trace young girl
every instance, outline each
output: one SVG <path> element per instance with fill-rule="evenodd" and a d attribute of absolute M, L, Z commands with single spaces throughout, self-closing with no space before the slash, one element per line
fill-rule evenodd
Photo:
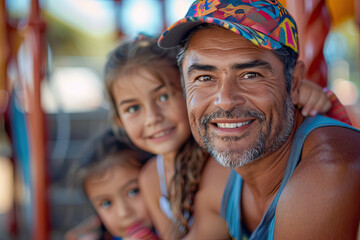
<path fill-rule="evenodd" d="M 94 228 L 102 223 L 110 234 L 116 239 L 144 239 L 153 240 L 158 238 L 152 231 L 152 225 L 142 197 L 139 191 L 138 177 L 142 166 L 152 155 L 137 149 L 123 138 L 116 137 L 112 130 L 108 130 L 102 135 L 91 142 L 87 149 L 86 153 L 79 163 L 76 169 L 72 174 L 72 179 L 76 185 L 80 185 L 96 212 L 101 222 L 94 216 L 87 225 Z M 79 239 L 80 226 L 67 234 L 66 239 Z M 103 236 L 99 239 L 105 239 Z"/>
<path fill-rule="evenodd" d="M 155 39 L 140 35 L 136 40 L 122 44 L 111 53 L 105 68 L 105 82 L 114 114 L 115 121 L 123 128 L 135 145 L 144 150 L 158 155 L 150 160 L 143 170 L 140 177 L 140 185 L 153 222 L 159 234 L 161 239 L 168 239 L 184 237 L 195 239 L 225 239 L 229 237 L 225 221 L 218 215 L 222 196 L 230 170 L 219 165 L 204 151 L 197 144 L 191 135 L 188 118 L 178 70 L 176 63 L 176 50 L 163 50 L 158 47 Z M 318 97 L 308 97 L 298 104 L 305 106 L 308 112 L 314 114 L 327 111 L 331 104 L 321 88 L 312 85 L 305 81 L 301 90 L 301 94 Z"/>

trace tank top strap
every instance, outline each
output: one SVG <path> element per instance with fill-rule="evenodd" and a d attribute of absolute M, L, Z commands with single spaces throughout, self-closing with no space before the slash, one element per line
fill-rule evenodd
<path fill-rule="evenodd" d="M 168 218 L 169 219 L 173 221 L 174 218 L 172 213 L 170 203 L 168 198 L 168 194 L 166 181 L 165 177 L 164 160 L 162 155 L 157 155 L 156 160 L 157 165 L 157 169 L 159 180 L 161 195 L 159 199 L 159 204 L 160 208 L 162 211 Z"/>
<path fill-rule="evenodd" d="M 318 128 L 330 126 L 336 126 L 349 128 L 358 131 L 360 131 L 346 124 L 336 120 L 319 115 L 313 117 L 307 117 L 302 124 L 297 130 L 295 134 L 287 164 L 283 179 L 278 191 L 273 201 L 266 212 L 259 226 L 253 233 L 250 239 L 262 239 L 258 237 L 264 236 L 268 236 L 268 240 L 272 240 L 273 239 L 275 223 L 275 213 L 278 201 L 280 197 L 282 192 L 295 169 L 299 163 L 301 154 L 303 147 L 305 141 L 308 135 L 314 130 Z"/>
<path fill-rule="evenodd" d="M 315 129 L 322 127 L 332 126 L 343 127 L 360 132 L 360 130 L 339 121 L 319 115 L 312 117 L 308 117 L 297 130 L 294 137 L 284 176 L 278 191 L 274 199 L 270 205 L 260 223 L 251 235 L 242 224 L 241 217 L 241 202 L 242 180 L 241 176 L 234 170 L 231 171 L 223 196 L 220 209 L 221 216 L 226 221 L 231 236 L 238 240 L 244 239 L 244 236 L 249 236 L 248 240 L 263 239 L 272 240 L 274 235 L 275 221 L 275 213 L 278 201 L 282 192 L 295 169 L 299 163 L 304 143 L 308 135 Z"/>
<path fill-rule="evenodd" d="M 230 235 L 236 239 L 240 239 L 242 229 L 240 229 L 238 224 L 228 224 L 231 223 L 239 223 L 241 220 L 241 200 L 242 180 L 241 176 L 232 168 L 229 177 L 225 188 L 221 202 L 220 210 L 220 214 L 222 218 L 226 221 L 227 225 Z"/>
<path fill-rule="evenodd" d="M 277 203 L 281 193 L 285 187 L 292 174 L 299 163 L 301 154 L 305 140 L 310 133 L 317 128 L 334 126 L 343 127 L 349 128 L 358 131 L 358 130 L 344 123 L 321 115 L 318 115 L 314 117 L 307 117 L 303 123 L 298 129 L 294 137 L 294 142 L 293 140 L 291 151 L 289 156 L 287 165 L 283 179 L 277 195 L 273 201 Z"/>
<path fill-rule="evenodd" d="M 161 155 L 157 155 L 156 159 L 157 165 L 157 170 L 159 179 L 161 194 L 163 196 L 168 197 L 166 181 L 165 176 L 164 163 L 163 156 Z"/>

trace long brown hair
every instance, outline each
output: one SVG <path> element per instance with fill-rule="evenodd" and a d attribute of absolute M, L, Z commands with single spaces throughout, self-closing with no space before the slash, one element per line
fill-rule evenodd
<path fill-rule="evenodd" d="M 103 174 L 110 169 L 118 165 L 141 169 L 145 162 L 153 156 L 153 154 L 148 153 L 138 148 L 123 135 L 115 133 L 112 128 L 109 128 L 95 136 L 87 143 L 81 151 L 79 161 L 73 164 L 72 168 L 69 174 L 69 182 L 75 187 L 84 190 L 84 183 L 90 178 L 94 176 L 98 176 Z M 128 159 L 128 154 L 131 154 L 136 160 L 136 161 Z"/>
<path fill-rule="evenodd" d="M 171 208 L 176 220 L 173 227 L 174 238 L 178 238 L 186 234 L 189 229 L 189 222 L 193 214 L 193 204 L 195 200 L 195 195 L 199 188 L 201 175 L 205 165 L 209 157 L 208 153 L 201 149 L 194 139 L 191 134 L 188 139 L 179 150 L 175 158 L 175 173 L 171 182 L 169 191 Z M 166 64 L 177 69 L 176 54 L 177 56 L 177 49 L 164 50 L 158 47 L 156 38 L 149 37 L 144 35 L 141 35 L 133 41 L 124 43 L 117 47 L 109 56 L 108 61 L 105 67 L 105 79 L 106 87 L 114 113 L 114 117 L 120 117 L 115 104 L 112 88 L 114 82 L 119 74 L 126 75 L 126 68 L 130 65 L 135 68 L 141 66 L 149 66 L 153 67 L 155 73 L 160 70 L 154 66 L 161 64 Z M 179 77 L 177 84 L 173 84 L 167 79 L 161 79 L 161 73 L 156 73 L 164 83 L 171 88 L 175 88 L 174 91 L 182 91 Z"/>
<path fill-rule="evenodd" d="M 192 135 L 191 135 L 178 151 L 175 161 L 175 172 L 172 191 L 173 191 L 170 197 L 172 211 L 177 220 L 175 225 L 177 232 L 174 231 L 174 238 L 179 238 L 186 234 L 189 230 L 191 222 L 190 223 L 194 211 L 193 206 L 196 194 L 199 189 L 202 172 L 209 158 L 209 154 L 200 147 L 195 140 Z"/>

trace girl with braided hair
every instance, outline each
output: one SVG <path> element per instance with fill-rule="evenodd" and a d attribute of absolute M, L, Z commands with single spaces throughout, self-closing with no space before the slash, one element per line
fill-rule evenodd
<path fill-rule="evenodd" d="M 154 225 L 161 239 L 168 239 L 191 238 L 198 232 L 208 231 L 212 239 L 218 239 L 229 236 L 225 222 L 219 214 L 222 196 L 230 170 L 219 165 L 202 149 L 198 145 L 191 135 L 188 119 L 181 83 L 176 61 L 177 49 L 169 50 L 160 49 L 157 45 L 157 39 L 140 34 L 135 40 L 123 43 L 110 53 L 105 68 L 105 83 L 113 114 L 114 122 L 124 130 L 134 144 L 138 147 L 157 156 L 149 160 L 143 169 L 140 178 L 140 187 Z M 329 100 L 325 97 L 323 92 L 311 87 L 304 82 L 304 93 L 315 92 L 323 102 L 322 107 L 317 106 L 317 111 L 324 112 L 330 108 Z M 313 109 L 318 102 L 307 104 L 306 100 L 300 104 Z"/>
<path fill-rule="evenodd" d="M 207 153 L 199 147 L 191 135 L 178 71 L 176 63 L 176 50 L 170 51 L 161 49 L 157 46 L 156 39 L 140 34 L 134 41 L 123 43 L 111 53 L 105 68 L 105 81 L 106 87 L 114 113 L 114 119 L 136 145 L 147 151 L 158 155 L 145 166 L 140 179 L 142 190 L 155 226 L 160 235 L 163 239 L 178 238 L 188 231 L 193 213 L 193 206 L 195 194 L 199 188 L 201 174 L 209 157 Z"/>

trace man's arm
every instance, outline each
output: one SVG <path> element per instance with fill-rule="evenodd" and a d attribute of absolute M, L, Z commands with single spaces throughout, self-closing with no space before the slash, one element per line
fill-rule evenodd
<path fill-rule="evenodd" d="M 328 127 L 315 130 L 309 136 L 305 143 L 302 155 L 302 159 L 285 188 L 279 200 L 275 221 L 275 239 L 356 239 L 360 218 L 360 134 L 348 129 L 336 127 Z"/>

